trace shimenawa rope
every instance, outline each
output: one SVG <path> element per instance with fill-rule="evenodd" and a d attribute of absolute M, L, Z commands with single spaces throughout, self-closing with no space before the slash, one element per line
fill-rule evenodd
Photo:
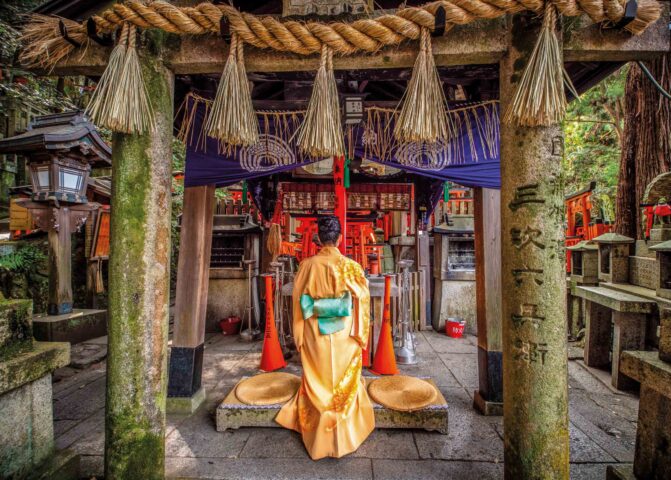
<path fill-rule="evenodd" d="M 395 133 L 396 138 L 403 141 L 435 142 L 448 140 L 449 129 L 445 122 L 444 95 L 432 58 L 429 32 L 435 30 L 437 11 L 445 14 L 445 32 L 455 25 L 468 23 L 480 18 L 494 18 L 527 10 L 547 15 L 540 36 L 506 119 L 522 125 L 548 125 L 560 120 L 566 101 L 561 83 L 563 64 L 555 30 L 557 12 L 567 16 L 586 14 L 594 21 L 617 24 L 625 15 L 626 0 L 442 0 L 415 7 L 402 8 L 393 13 L 346 23 L 299 22 L 243 13 L 231 6 L 203 3 L 194 7 L 180 7 L 158 0 L 147 4 L 135 1 L 118 4 L 91 19 L 100 33 L 111 33 L 123 24 L 145 29 L 154 28 L 177 34 L 194 35 L 218 32 L 225 16 L 234 39 L 208 126 L 210 134 L 231 145 L 247 145 L 256 141 L 258 134 L 242 56 L 242 42 L 260 48 L 305 55 L 321 52 L 322 58 L 305 121 L 300 130 L 298 141 L 301 150 L 312 155 L 343 155 L 342 132 L 339 117 L 338 96 L 331 59 L 333 54 L 347 55 L 359 52 L 376 52 L 382 47 L 421 38 L 421 61 L 417 61 Z M 28 66 L 50 67 L 71 53 L 76 45 L 87 46 L 89 41 L 87 25 L 43 16 L 35 16 L 24 30 L 25 47 L 21 59 Z M 135 90 L 128 97 L 142 100 L 144 86 L 140 75 L 138 82 L 139 67 L 134 46 L 128 50 L 122 67 L 113 54 L 103 77 L 120 79 L 119 83 Z M 656 0 L 639 0 L 636 16 L 624 28 L 634 34 L 640 33 L 660 16 L 661 8 Z M 138 113 L 130 109 L 128 117 L 105 122 L 113 130 L 133 133 L 144 130 L 145 124 L 129 118 Z M 104 112 L 119 110 L 114 96 L 107 93 L 98 109 Z M 102 85 L 105 89 L 116 92 L 115 88 Z"/>

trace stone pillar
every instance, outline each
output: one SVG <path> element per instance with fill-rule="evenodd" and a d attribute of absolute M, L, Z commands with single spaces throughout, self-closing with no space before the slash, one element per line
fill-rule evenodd
<path fill-rule="evenodd" d="M 201 382 L 210 262 L 214 205 L 214 185 L 185 188 L 181 226 L 174 318 L 174 328 L 170 359 L 168 391 L 168 411 L 192 413 L 205 398 L 205 393 L 201 386 Z"/>
<path fill-rule="evenodd" d="M 146 32 L 150 44 L 139 49 L 142 70 L 154 114 L 155 125 L 150 132 L 140 135 L 113 134 L 112 202 L 109 277 L 109 304 L 106 415 L 105 478 L 111 480 L 136 478 L 163 479 L 164 471 L 167 340 L 168 336 L 171 197 L 171 171 L 174 76 L 159 59 L 163 35 L 158 32 Z"/>
<path fill-rule="evenodd" d="M 474 407 L 484 415 L 503 415 L 503 393 L 501 329 L 501 303 L 502 299 L 501 282 L 501 230 L 500 211 L 501 195 L 499 190 L 476 188 L 474 194 L 474 204 L 476 264 L 476 308 L 478 339 L 478 358 L 479 388 L 474 394 Z"/>
<path fill-rule="evenodd" d="M 637 385 L 637 382 L 621 372 L 620 363 L 622 352 L 626 350 L 645 350 L 645 338 L 647 322 L 647 316 L 643 313 L 639 313 L 619 312 L 615 311 L 612 313 L 613 321 L 613 336 L 612 351 L 611 382 L 614 387 L 620 390 L 634 389 Z"/>
<path fill-rule="evenodd" d="M 502 288 L 504 423 L 505 479 L 569 479 L 568 391 L 567 380 L 567 331 L 565 319 L 565 300 L 566 292 L 563 220 L 563 193 L 560 179 L 563 139 L 561 127 L 521 127 L 501 124 L 501 184 Z M 516 15 L 511 17 L 511 45 L 500 66 L 500 93 L 502 118 L 514 94 L 516 85 L 538 36 L 541 20 L 532 15 Z"/>
<path fill-rule="evenodd" d="M 584 361 L 587 366 L 599 368 L 607 366 L 610 362 L 611 331 L 612 313 L 610 309 L 595 302 L 584 300 L 585 312 L 585 324 L 586 328 L 585 335 Z"/>
<path fill-rule="evenodd" d="M 71 274 L 71 233 L 69 227 L 69 209 L 65 207 L 57 208 L 50 208 L 52 217 L 48 233 L 49 255 L 49 290 L 48 311 L 49 315 L 58 315 L 71 313 L 73 308 L 73 298 Z"/>

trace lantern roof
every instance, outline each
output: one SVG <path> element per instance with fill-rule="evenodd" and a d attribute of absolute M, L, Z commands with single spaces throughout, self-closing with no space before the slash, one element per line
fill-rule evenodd
<path fill-rule="evenodd" d="M 572 251 L 584 252 L 585 251 L 594 251 L 598 250 L 598 246 L 590 241 L 583 240 L 576 244 L 571 246 L 567 247 L 567 250 Z"/>
<path fill-rule="evenodd" d="M 593 239 L 594 242 L 598 244 L 626 244 L 633 243 L 636 241 L 632 238 L 614 232 L 610 232 L 601 235 Z"/>
<path fill-rule="evenodd" d="M 663 242 L 650 247 L 648 249 L 656 252 L 667 252 L 671 251 L 671 240 L 670 240 Z"/>
<path fill-rule="evenodd" d="M 25 132 L 15 136 L 0 140 L 0 154 L 20 154 L 31 156 L 47 152 L 69 151 L 76 150 L 94 167 L 111 168 L 111 149 L 100 136 L 95 125 L 80 111 L 61 113 L 36 117 Z"/>

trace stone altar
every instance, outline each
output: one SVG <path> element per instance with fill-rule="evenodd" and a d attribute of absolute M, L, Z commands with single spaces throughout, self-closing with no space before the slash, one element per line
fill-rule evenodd
<path fill-rule="evenodd" d="M 435 401 L 430 405 L 420 410 L 409 412 L 392 411 L 376 403 L 371 399 L 374 409 L 376 428 L 399 428 L 422 429 L 439 432 L 444 435 L 448 435 L 448 406 L 447 401 L 431 379 L 423 378 L 436 388 L 438 394 Z M 235 394 L 236 385 L 230 391 L 216 410 L 216 425 L 217 431 L 225 431 L 229 429 L 237 429 L 243 427 L 281 427 L 273 420 L 283 405 L 279 404 L 264 406 L 256 406 L 244 404 L 238 400 Z M 363 377 L 367 385 L 377 377 Z"/>

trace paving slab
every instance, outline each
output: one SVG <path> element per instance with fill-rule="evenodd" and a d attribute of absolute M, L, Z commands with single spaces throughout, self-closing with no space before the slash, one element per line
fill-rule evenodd
<path fill-rule="evenodd" d="M 248 434 L 248 439 L 240 455 L 241 458 L 296 458 L 309 459 L 308 454 L 303 444 L 301 437 L 297 432 L 285 429 L 267 428 L 250 428 L 245 430 Z M 239 432 L 231 432 L 236 435 Z"/>
<path fill-rule="evenodd" d="M 598 463 L 594 464 L 570 464 L 570 480 L 606 480 L 606 471 L 609 465 L 614 465 L 607 463 Z"/>
<path fill-rule="evenodd" d="M 455 479 L 500 480 L 503 476 L 503 464 L 499 463 L 442 461 L 434 460 L 373 460 L 373 471 L 376 479 L 393 480 L 436 480 Z"/>
<path fill-rule="evenodd" d="M 448 353 L 446 354 L 439 354 L 439 356 L 445 366 L 455 377 L 461 386 L 470 391 L 472 391 L 479 388 L 479 382 L 477 366 L 477 354 L 460 354 Z"/>
<path fill-rule="evenodd" d="M 238 432 L 217 432 L 215 423 L 203 409 L 177 425 L 166 439 L 166 456 L 177 457 L 213 457 L 226 458 L 239 456 L 250 434 L 244 431 Z"/>
<path fill-rule="evenodd" d="M 586 434 L 571 423 L 569 427 L 570 439 L 570 461 L 580 463 L 612 462 L 616 462 L 615 458 L 607 452 L 595 442 Z"/>
<path fill-rule="evenodd" d="M 377 459 L 419 459 L 419 452 L 413 436 L 413 431 L 387 430 L 375 430 L 356 451 L 351 454 L 352 457 L 357 457 Z M 446 437 L 439 433 L 435 432 L 429 432 L 439 437 Z"/>
<path fill-rule="evenodd" d="M 619 462 L 633 462 L 634 457 L 635 439 L 635 434 L 629 433 L 626 438 L 618 437 L 615 431 L 620 431 L 612 423 L 604 420 L 602 415 L 596 416 L 591 415 L 587 407 L 585 416 L 580 412 L 578 408 L 570 406 L 569 413 L 572 423 L 593 441 Z M 633 428 L 635 433 L 635 424 Z"/>
<path fill-rule="evenodd" d="M 79 423 L 61 435 L 55 437 L 56 448 L 61 449 L 68 448 L 76 442 L 95 431 L 104 432 L 104 411 L 101 410 L 89 418 Z M 102 451 L 97 453 L 102 454 Z"/>
<path fill-rule="evenodd" d="M 80 455 L 80 477 L 89 479 L 98 478 L 102 478 L 104 474 L 104 455 Z"/>
<path fill-rule="evenodd" d="M 495 417 L 485 417 L 473 410 L 471 400 L 463 388 L 448 388 L 442 389 L 450 406 L 450 427 L 447 436 L 435 434 L 431 432 L 413 431 L 420 458 L 425 459 L 440 459 L 478 461 L 499 462 L 503 460 L 503 443 L 494 426 L 502 423 L 502 419 Z"/>
<path fill-rule="evenodd" d="M 435 354 L 430 356 L 426 354 L 420 354 L 418 363 L 415 365 L 397 365 L 401 374 L 417 377 L 430 377 L 435 381 L 436 385 L 445 386 L 461 386 L 460 382 L 445 366 L 441 359 Z"/>
<path fill-rule="evenodd" d="M 314 461 L 310 459 L 282 458 L 245 458 L 237 459 L 166 457 L 166 478 L 192 478 L 216 480 L 249 480 L 253 479 L 292 480 L 316 480 L 320 479 L 355 480 L 372 480 L 372 468 L 370 459 L 357 458 L 325 459 Z M 378 478 L 388 478 L 382 476 Z"/>
<path fill-rule="evenodd" d="M 78 388 L 68 395 L 54 400 L 54 419 L 58 420 L 69 419 L 84 419 L 89 417 L 95 412 L 104 408 L 105 404 L 105 397 L 106 381 L 105 377 L 101 377 L 82 388 Z"/>
<path fill-rule="evenodd" d="M 469 335 L 456 339 L 448 336 L 443 333 L 439 333 L 434 331 L 424 332 L 424 336 L 434 352 L 439 353 L 468 353 L 477 354 L 477 347 L 469 340 L 476 337 Z"/>

